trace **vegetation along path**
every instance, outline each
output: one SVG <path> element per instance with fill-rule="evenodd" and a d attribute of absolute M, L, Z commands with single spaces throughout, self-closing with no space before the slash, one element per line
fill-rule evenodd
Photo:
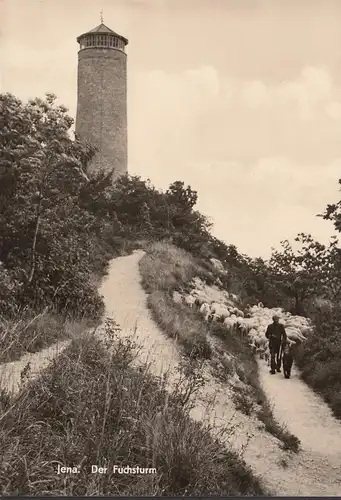
<path fill-rule="evenodd" d="M 251 436 L 244 452 L 244 459 L 262 479 L 266 488 L 276 495 L 317 495 L 324 496 L 341 494 L 341 425 L 334 420 L 328 408 L 298 377 L 296 372 L 291 380 L 286 380 L 280 374 L 270 378 L 265 362 L 259 362 L 260 374 L 262 383 L 268 397 L 274 404 L 275 416 L 280 423 L 286 423 L 289 428 L 302 442 L 302 451 L 298 454 L 283 451 L 279 446 L 278 440 L 268 433 L 259 429 L 259 422 L 236 411 L 227 392 L 212 377 L 208 379 L 200 395 L 192 414 L 193 418 L 204 419 L 207 397 L 217 396 L 209 414 L 210 421 L 216 426 L 233 421 L 238 424 L 233 436 L 227 434 L 228 445 L 238 449 L 246 442 L 247 436 Z M 174 383 L 181 356 L 177 344 L 162 333 L 152 319 L 147 306 L 147 297 L 140 283 L 139 261 L 143 255 L 143 251 L 136 251 L 132 255 L 118 258 L 111 261 L 108 276 L 103 283 L 100 291 L 104 296 L 107 316 L 112 318 L 120 325 L 123 335 L 136 341 L 141 347 L 139 358 L 143 361 L 149 360 L 151 370 L 156 376 L 170 370 L 171 379 Z"/>
<path fill-rule="evenodd" d="M 259 421 L 236 411 L 228 390 L 205 371 L 206 382 L 199 395 L 191 415 L 196 420 L 208 419 L 216 430 L 228 423 L 234 431 L 225 435 L 226 445 L 238 451 L 246 445 L 243 456 L 246 462 L 263 481 L 265 487 L 275 495 L 341 495 L 341 425 L 333 418 L 329 409 L 324 402 L 309 389 L 299 378 L 295 369 L 291 380 L 284 379 L 282 375 L 269 376 L 267 364 L 260 360 L 259 367 L 261 381 L 268 398 L 274 405 L 274 414 L 278 422 L 287 425 L 290 431 L 298 437 L 302 444 L 302 451 L 298 454 L 284 451 L 280 448 L 278 440 L 264 430 L 259 428 Z M 136 341 L 140 347 L 138 359 L 142 362 L 149 361 L 151 372 L 155 375 L 161 375 L 169 370 L 171 384 L 177 382 L 179 375 L 178 369 L 181 362 L 181 352 L 175 341 L 163 334 L 151 317 L 147 304 L 147 297 L 140 283 L 139 262 L 144 253 L 136 250 L 132 255 L 113 259 L 110 263 L 109 272 L 103 283 L 100 291 L 104 296 L 106 308 L 106 316 L 115 320 L 122 330 L 121 335 Z M 23 372 L 29 363 L 28 376 L 34 376 L 47 366 L 70 342 L 65 341 L 33 354 L 27 354 L 18 361 L 0 365 L 0 388 L 17 391 L 20 385 Z M 101 328 L 97 332 L 101 336 Z"/>

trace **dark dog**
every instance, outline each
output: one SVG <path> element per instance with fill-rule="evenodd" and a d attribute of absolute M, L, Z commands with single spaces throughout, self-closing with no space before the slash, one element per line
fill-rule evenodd
<path fill-rule="evenodd" d="M 291 370 L 293 363 L 294 359 L 293 346 L 288 343 L 283 344 L 282 358 L 284 377 L 287 379 L 289 379 L 291 375 Z"/>

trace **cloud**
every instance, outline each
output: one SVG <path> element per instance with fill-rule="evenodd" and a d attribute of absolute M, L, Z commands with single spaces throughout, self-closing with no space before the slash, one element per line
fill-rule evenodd
<path fill-rule="evenodd" d="M 131 91 L 132 108 L 136 114 L 141 106 L 145 106 L 144 114 L 151 115 L 151 119 L 157 116 L 158 128 L 167 121 L 172 120 L 184 129 L 188 124 L 189 119 L 194 123 L 206 113 L 208 121 L 211 117 L 211 128 L 221 128 L 227 125 L 232 116 L 227 112 L 234 113 L 233 119 L 248 121 L 257 116 L 263 123 L 281 119 L 298 122 L 310 120 L 341 120 L 341 95 L 340 88 L 336 87 L 329 73 L 324 68 L 304 67 L 295 80 L 283 82 L 276 85 L 268 85 L 260 80 L 250 81 L 241 81 L 219 74 L 214 67 L 205 66 L 180 73 L 168 73 L 164 71 L 156 70 L 145 73 L 135 73 L 132 78 Z"/>
<path fill-rule="evenodd" d="M 339 102 L 333 101 L 326 104 L 326 111 L 328 115 L 332 118 L 337 121 L 341 121 L 341 103 Z"/>
<path fill-rule="evenodd" d="M 130 155 L 133 162 L 143 163 L 147 161 L 162 162 L 163 169 L 167 168 L 168 161 L 190 160 L 208 160 L 254 162 L 258 158 L 269 156 L 283 156 L 293 157 L 304 163 L 315 161 L 329 162 L 340 154 L 339 143 L 341 120 L 341 93 L 326 70 L 322 68 L 304 67 L 295 80 L 270 85 L 260 80 L 242 81 L 220 74 L 212 67 L 206 66 L 179 73 L 169 73 L 159 70 L 142 73 L 136 72 L 131 75 L 129 87 L 129 138 L 131 149 Z"/>
<path fill-rule="evenodd" d="M 338 180 L 341 176 L 341 91 L 325 68 L 305 66 L 295 79 L 272 84 L 260 79 L 245 81 L 221 74 L 212 66 L 203 66 L 173 73 L 157 69 L 143 72 L 133 68 L 128 72 L 129 171 L 150 179 L 157 187 L 166 188 L 173 180 L 183 180 L 199 192 L 199 209 L 211 217 L 215 225 L 215 234 L 229 242 L 237 244 L 242 251 L 252 255 L 265 254 L 284 237 L 292 238 L 298 231 L 308 231 L 325 240 L 333 231 L 327 222 L 316 219 L 315 215 L 323 210 L 326 204 L 338 199 Z M 41 53 L 39 61 L 32 52 L 27 60 L 33 65 L 32 72 L 37 96 L 39 83 L 36 78 L 40 64 L 46 68 L 45 55 Z M 69 80 L 63 77 L 64 85 L 57 94 L 62 103 L 70 88 L 75 88 L 75 75 L 69 75 Z M 55 49 L 53 56 L 58 62 L 65 49 Z M 20 47 L 15 55 L 24 57 Z M 42 93 L 49 89 L 42 83 Z"/>
<path fill-rule="evenodd" d="M 339 102 L 334 102 L 332 108 L 331 106 L 333 97 L 338 96 L 337 91 L 334 87 L 334 83 L 329 73 L 323 68 L 319 68 L 308 66 L 303 68 L 300 75 L 294 81 L 286 81 L 276 85 L 267 86 L 262 81 L 257 81 L 245 82 L 242 86 L 240 92 L 240 98 L 245 107 L 253 109 L 267 109 L 268 111 L 275 110 L 286 113 L 292 113 L 292 117 L 307 120 L 314 118 L 316 114 L 325 111 L 335 119 L 339 119 L 339 109 L 335 110 Z"/>
<path fill-rule="evenodd" d="M 293 238 L 298 232 L 307 231 L 325 240 L 333 233 L 333 226 L 314 217 L 328 204 L 338 199 L 338 180 L 341 176 L 341 93 L 326 69 L 306 66 L 294 80 L 280 82 L 276 85 L 259 80 L 242 81 L 218 74 L 213 67 L 203 67 L 176 73 L 157 71 L 136 75 L 130 101 L 131 115 L 130 120 L 131 170 L 151 179 L 159 187 L 164 188 L 175 179 L 181 179 L 199 191 L 199 209 L 214 219 L 216 235 L 236 244 L 244 251 L 254 255 L 265 253 L 283 238 Z"/>
<path fill-rule="evenodd" d="M 243 84 L 241 91 L 241 100 L 244 105 L 253 109 L 259 108 L 267 102 L 268 98 L 266 85 L 262 82 L 258 80 L 255 81 L 247 82 Z"/>
<path fill-rule="evenodd" d="M 304 67 L 295 80 L 291 81 L 284 81 L 276 85 L 268 85 L 260 80 L 249 81 L 245 82 L 218 74 L 215 68 L 208 66 L 184 71 L 180 73 L 168 73 L 160 71 L 152 71 L 141 76 L 150 86 L 162 84 L 166 91 L 172 89 L 176 91 L 180 87 L 189 94 L 193 91 L 196 96 L 200 92 L 201 97 L 221 96 L 231 101 L 233 96 L 237 96 L 241 102 L 247 107 L 273 106 L 286 105 L 290 102 L 306 102 L 312 105 L 329 101 L 335 90 L 333 79 L 326 69 L 308 66 Z"/>
<path fill-rule="evenodd" d="M 308 171 L 303 170 L 300 165 L 287 158 L 281 157 L 259 159 L 250 169 L 240 164 L 213 164 L 208 168 L 201 164 L 201 168 L 187 174 L 193 181 L 199 192 L 199 208 L 211 216 L 215 224 L 214 231 L 217 236 L 235 244 L 244 252 L 254 256 L 261 255 L 268 256 L 272 246 L 277 247 L 282 239 L 292 240 L 299 231 L 309 232 L 323 242 L 327 242 L 334 231 L 332 224 L 317 218 L 316 214 L 324 211 L 327 204 L 339 199 L 338 180 L 341 176 L 341 158 L 323 167 L 312 164 Z"/>

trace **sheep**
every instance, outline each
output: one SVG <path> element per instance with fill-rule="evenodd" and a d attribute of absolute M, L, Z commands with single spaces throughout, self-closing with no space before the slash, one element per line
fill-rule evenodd
<path fill-rule="evenodd" d="M 211 323 L 212 322 L 218 322 L 220 318 L 221 317 L 217 314 L 211 312 L 207 317 L 207 321 Z"/>
<path fill-rule="evenodd" d="M 265 360 L 269 366 L 270 362 L 270 353 L 268 340 L 265 336 L 265 332 L 267 327 L 272 321 L 273 314 L 279 316 L 281 323 L 284 324 L 286 331 L 289 344 L 295 343 L 299 344 L 307 338 L 304 336 L 310 334 L 313 330 L 311 322 L 305 318 L 298 316 L 294 316 L 280 308 L 269 309 L 260 302 L 258 304 L 246 309 L 246 313 L 244 319 L 237 308 L 230 309 L 231 314 L 230 319 L 239 326 L 239 330 L 243 333 L 247 332 L 248 344 L 253 352 L 259 354 L 260 358 Z"/>
<path fill-rule="evenodd" d="M 195 296 L 196 300 L 200 303 L 200 305 L 206 302 L 209 302 L 209 300 L 207 296 L 203 291 L 199 290 L 194 290 L 193 292 L 192 290 L 192 295 Z"/>
<path fill-rule="evenodd" d="M 268 366 L 270 367 L 271 363 L 271 357 L 269 348 L 268 347 L 265 351 L 264 356 L 264 358 Z"/>
<path fill-rule="evenodd" d="M 302 343 L 306 340 L 308 340 L 304 337 L 302 337 L 296 334 L 290 334 L 289 336 L 288 334 L 288 339 L 294 341 L 298 343 Z"/>
<path fill-rule="evenodd" d="M 230 314 L 227 308 L 221 304 L 213 303 L 211 306 L 211 311 L 214 313 L 224 317 L 224 318 L 230 316 Z"/>
<path fill-rule="evenodd" d="M 254 343 L 251 343 L 250 345 L 251 349 L 254 354 L 256 353 L 257 347 Z"/>
<path fill-rule="evenodd" d="M 199 298 L 196 298 L 194 304 L 194 305 L 197 309 L 201 309 L 200 308 L 201 305 L 199 300 L 197 299 Z"/>
<path fill-rule="evenodd" d="M 216 321 L 219 323 L 222 323 L 223 325 L 225 318 L 225 317 L 221 315 L 218 314 L 216 315 L 217 317 Z"/>
<path fill-rule="evenodd" d="M 248 334 L 249 339 L 253 339 L 257 337 L 258 335 L 258 333 L 256 329 L 255 328 L 251 328 L 251 329 Z"/>
<path fill-rule="evenodd" d="M 265 350 L 264 355 L 264 357 L 265 361 L 269 362 L 270 360 L 270 351 L 268 346 Z"/>
<path fill-rule="evenodd" d="M 295 329 L 291 327 L 291 328 L 286 329 L 286 333 L 288 338 L 296 341 L 299 340 L 302 342 L 307 338 L 303 336 L 298 329 Z"/>
<path fill-rule="evenodd" d="M 180 303 L 181 303 L 183 299 L 181 294 L 179 292 L 175 291 L 173 293 L 173 300 L 174 302 L 179 304 Z"/>
<path fill-rule="evenodd" d="M 206 302 L 205 302 L 201 305 L 200 309 L 200 313 L 205 316 L 211 312 L 211 308 L 209 304 Z"/>
<path fill-rule="evenodd" d="M 225 327 L 229 330 L 230 330 L 234 327 L 235 323 L 236 322 L 232 319 L 228 317 L 227 316 L 224 320 L 224 323 L 223 323 Z"/>
<path fill-rule="evenodd" d="M 191 295 L 187 295 L 182 299 L 184 299 L 184 303 L 190 307 L 192 308 L 195 302 L 195 298 Z"/>
<path fill-rule="evenodd" d="M 224 273 L 226 272 L 224 267 L 222 263 L 218 259 L 212 258 L 211 257 L 210 261 L 214 268 L 218 271 L 222 273 Z"/>
<path fill-rule="evenodd" d="M 300 330 L 302 335 L 304 336 L 307 335 L 312 334 L 314 330 L 313 327 L 309 326 L 305 327 L 304 327 Z"/>
<path fill-rule="evenodd" d="M 265 349 L 268 342 L 268 340 L 265 336 L 261 335 L 259 335 L 255 342 L 257 346 L 258 343 L 258 346 L 264 349 Z"/>
<path fill-rule="evenodd" d="M 254 322 L 253 318 L 243 318 L 243 324 L 244 324 L 246 329 L 248 330 L 246 331 L 250 331 L 254 326 Z"/>
<path fill-rule="evenodd" d="M 264 359 L 265 353 L 265 349 L 262 347 L 260 347 L 256 349 L 256 355 L 257 353 L 260 357 L 260 359 Z"/>

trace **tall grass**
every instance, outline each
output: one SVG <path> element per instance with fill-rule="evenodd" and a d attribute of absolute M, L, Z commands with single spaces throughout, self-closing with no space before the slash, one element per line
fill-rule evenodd
<path fill-rule="evenodd" d="M 33 353 L 51 345 L 55 342 L 69 338 L 72 335 L 77 335 L 95 325 L 95 321 L 91 319 L 87 318 L 78 321 L 64 318 L 60 315 L 44 311 L 39 314 L 35 314 L 31 311 L 24 311 L 19 313 L 16 319 L 7 320 L 4 318 L 0 318 L 0 363 L 18 360 L 22 356 L 27 353 Z"/>
<path fill-rule="evenodd" d="M 189 418 L 190 407 L 183 397 L 187 389 L 169 394 L 165 389 L 165 381 L 151 376 L 145 367 L 134 368 L 135 346 L 129 341 L 113 335 L 109 325 L 110 343 L 101 341 L 90 335 L 75 340 L 35 382 L 29 384 L 27 388 L 13 403 L 2 396 L 3 412 L 0 422 L 0 485 L 2 495 L 105 495 L 109 496 L 120 495 L 257 495 L 265 493 L 260 483 L 237 455 L 224 448 L 217 439 L 212 438 L 209 428 Z M 121 475 L 113 472 L 113 465 L 134 467 L 155 468 L 157 474 L 133 475 Z M 57 474 L 57 466 L 79 466 L 79 474 Z M 91 465 L 107 466 L 106 474 L 91 474 Z"/>
<path fill-rule="evenodd" d="M 162 242 L 157 242 L 149 246 L 145 255 L 140 261 L 139 265 L 142 278 L 142 284 L 148 293 L 148 305 L 156 322 L 166 334 L 176 339 L 183 348 L 186 354 L 191 357 L 206 358 L 211 357 L 211 349 L 207 337 L 207 332 L 205 326 L 196 315 L 183 305 L 174 303 L 172 296 L 174 290 L 187 288 L 190 281 L 196 276 L 214 280 L 213 274 L 200 266 L 189 253 L 170 244 Z"/>

